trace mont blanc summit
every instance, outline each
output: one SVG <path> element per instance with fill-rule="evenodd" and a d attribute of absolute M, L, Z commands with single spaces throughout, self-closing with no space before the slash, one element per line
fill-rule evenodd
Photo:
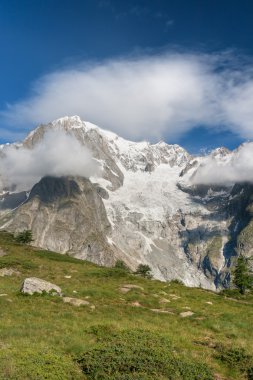
<path fill-rule="evenodd" d="M 235 256 L 246 249 L 249 255 L 253 248 L 253 241 L 247 231 L 251 228 L 252 186 L 244 181 L 235 182 L 234 176 L 225 182 L 214 178 L 213 173 L 220 170 L 225 175 L 226 165 L 230 165 L 241 155 L 245 145 L 232 152 L 220 147 L 206 156 L 192 156 L 179 145 L 169 145 L 165 143 L 134 142 L 126 140 L 89 122 L 82 121 L 78 116 L 60 118 L 46 125 L 41 125 L 31 132 L 21 144 L 1 145 L 1 185 L 0 222 L 1 228 L 13 232 L 31 229 L 34 237 L 34 245 L 67 254 L 103 265 L 112 266 L 119 258 L 134 270 L 140 263 L 148 264 L 152 269 L 154 277 L 164 281 L 178 279 L 190 286 L 200 286 L 213 290 L 227 286 L 230 280 L 230 271 Z M 8 163 L 15 166 L 15 160 L 23 161 L 21 175 L 5 168 Z"/>

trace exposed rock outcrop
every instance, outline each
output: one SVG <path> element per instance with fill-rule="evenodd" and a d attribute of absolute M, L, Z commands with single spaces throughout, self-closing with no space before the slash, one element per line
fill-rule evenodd
<path fill-rule="evenodd" d="M 52 295 L 56 295 L 61 296 L 62 292 L 60 287 L 54 284 L 44 280 L 38 278 L 32 277 L 30 278 L 26 278 L 23 283 L 21 288 L 21 292 L 25 294 L 34 295 L 32 294 L 37 293 L 41 294 L 44 292 Z"/>
<path fill-rule="evenodd" d="M 114 252 L 107 241 L 107 235 L 111 232 L 111 227 L 107 217 L 104 205 L 101 197 L 98 193 L 95 186 L 87 179 L 83 178 L 59 177 L 61 178 L 45 177 L 37 184 L 31 190 L 28 200 L 20 206 L 18 212 L 15 212 L 11 221 L 8 226 L 9 230 L 17 232 L 30 228 L 33 232 L 34 244 L 51 250 L 74 255 L 79 258 L 86 259 L 102 265 L 113 265 L 115 258 Z"/>

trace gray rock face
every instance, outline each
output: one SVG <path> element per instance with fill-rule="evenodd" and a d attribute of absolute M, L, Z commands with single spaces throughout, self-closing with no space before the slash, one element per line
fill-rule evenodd
<path fill-rule="evenodd" d="M 18 212 L 14 213 L 13 217 L 8 226 L 9 230 L 18 232 L 27 229 L 33 230 L 34 245 L 43 247 L 47 249 L 72 255 L 79 258 L 90 260 L 101 265 L 113 265 L 115 259 L 113 250 L 108 243 L 106 236 L 110 233 L 111 227 L 107 217 L 104 205 L 100 196 L 91 182 L 84 178 L 62 178 L 45 177 L 37 184 L 33 188 L 30 193 L 28 200 L 18 208 Z"/>
<path fill-rule="evenodd" d="M 62 292 L 60 287 L 56 285 L 41 279 L 33 277 L 29 278 L 26 278 L 23 283 L 21 288 L 21 292 L 25 294 L 33 295 L 35 293 L 41 293 L 45 292 L 54 295 L 62 296 Z"/>
<path fill-rule="evenodd" d="M 6 194 L 0 195 L 0 210 L 4 210 L 13 209 L 17 207 L 27 199 L 27 195 L 26 192 L 22 192 L 9 194 L 8 191 Z"/>
<path fill-rule="evenodd" d="M 192 179 L 203 162 L 203 157 L 191 157 L 184 149 L 177 145 L 169 145 L 163 142 L 152 144 L 145 142 L 137 143 L 125 140 L 114 134 L 82 121 L 77 117 L 65 117 L 46 125 L 42 125 L 28 135 L 23 145 L 30 149 L 40 142 L 48 129 L 63 130 L 75 136 L 81 144 L 88 147 L 94 156 L 102 165 L 101 175 L 88 179 L 70 176 L 60 178 L 44 177 L 30 189 L 29 198 L 26 193 L 6 196 L 6 188 L 2 195 L 2 210 L 0 206 L 0 226 L 14 233 L 27 229 L 32 229 L 35 245 L 91 261 L 101 265 L 113 266 L 117 259 L 123 260 L 134 271 L 140 263 L 147 264 L 151 267 L 154 278 L 167 281 L 177 278 L 189 286 L 200 286 L 213 290 L 228 285 L 230 278 L 230 269 L 238 252 L 246 253 L 253 252 L 252 225 L 252 202 L 253 188 L 244 184 L 229 187 L 215 186 L 197 186 L 192 184 Z M 211 153 L 214 160 L 222 160 L 234 153 L 222 148 Z"/>

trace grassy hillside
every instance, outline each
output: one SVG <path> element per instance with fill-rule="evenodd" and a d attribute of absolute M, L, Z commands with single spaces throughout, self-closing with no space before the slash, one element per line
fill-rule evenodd
<path fill-rule="evenodd" d="M 206 290 L 189 288 L 176 283 L 165 283 L 146 279 L 129 274 L 120 269 L 104 268 L 66 256 L 15 243 L 13 237 L 3 231 L 0 235 L 0 248 L 7 255 L 0 257 L 0 268 L 12 268 L 20 273 L 0 278 L 0 379 L 45 379 L 56 380 L 83 379 L 152 380 L 179 379 L 192 380 L 253 379 L 253 298 L 251 294 L 239 299 L 229 299 Z M 74 297 L 89 301 L 89 305 L 77 307 L 63 302 L 61 297 L 46 295 L 22 295 L 19 290 L 25 277 L 36 277 L 52 282 L 61 287 L 65 296 Z M 123 288 L 126 284 L 140 286 L 125 292 Z M 193 311 L 193 315 L 184 317 L 179 313 Z"/>

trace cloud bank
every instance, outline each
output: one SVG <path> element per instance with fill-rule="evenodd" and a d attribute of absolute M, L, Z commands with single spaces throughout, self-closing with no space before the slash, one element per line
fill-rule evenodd
<path fill-rule="evenodd" d="M 197 171 L 192 179 L 193 184 L 203 184 L 210 185 L 208 184 L 228 185 L 240 182 L 249 182 L 253 183 L 253 143 L 245 143 L 239 147 L 236 151 L 232 152 L 223 159 L 218 159 L 212 156 L 207 157 L 203 164 L 197 169 Z"/>
<path fill-rule="evenodd" d="M 5 146 L 0 163 L 1 179 L 5 186 L 17 185 L 17 190 L 28 190 L 44 176 L 48 175 L 55 176 L 64 176 L 68 175 L 88 177 L 99 172 L 99 164 L 93 159 L 89 150 L 85 147 L 81 145 L 75 137 L 59 130 L 57 131 L 50 131 L 46 132 L 43 138 L 32 150 L 25 147 Z"/>
<path fill-rule="evenodd" d="M 164 137 L 168 140 L 177 138 L 196 126 L 200 125 L 209 128 L 224 128 L 236 133 L 244 138 L 253 138 L 253 69 L 250 63 L 245 64 L 244 59 L 235 60 L 231 54 L 190 54 L 176 53 L 106 61 L 101 63 L 83 64 L 71 69 L 67 69 L 54 72 L 39 79 L 34 85 L 31 95 L 26 99 L 11 105 L 0 112 L 0 117 L 3 123 L 13 126 L 21 127 L 28 126 L 33 127 L 40 123 L 45 123 L 66 115 L 78 115 L 83 119 L 94 123 L 128 138 L 135 139 L 150 139 L 154 141 Z"/>

